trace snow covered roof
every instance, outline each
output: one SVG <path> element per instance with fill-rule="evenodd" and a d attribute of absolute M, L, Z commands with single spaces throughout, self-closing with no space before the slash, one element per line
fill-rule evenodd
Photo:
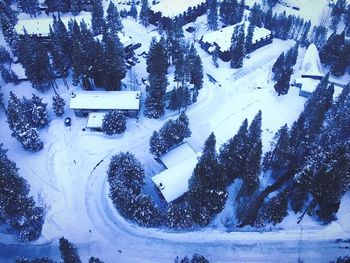
<path fill-rule="evenodd" d="M 167 169 L 151 178 L 154 183 L 158 188 L 162 194 L 165 200 L 169 203 L 175 200 L 181 196 L 188 191 L 188 181 L 191 177 L 194 169 L 198 161 L 196 152 L 191 148 L 189 144 L 185 142 L 161 157 L 161 159 L 168 169 Z"/>
<path fill-rule="evenodd" d="M 170 0 L 166 0 L 152 6 L 150 6 L 150 9 L 155 13 L 161 12 L 159 13 L 161 13 L 163 17 L 173 18 L 185 12 L 191 7 L 195 7 L 202 4 L 206 2 L 208 0 L 175 0 L 177 1 Z"/>
<path fill-rule="evenodd" d="M 203 36 L 202 42 L 210 44 L 212 45 L 215 43 L 217 44 L 221 52 L 222 52 L 230 50 L 231 44 L 231 39 L 235 28 L 241 24 L 241 23 L 233 25 L 221 29 L 216 31 L 211 32 Z M 255 27 L 253 35 L 253 39 L 252 42 L 255 43 L 261 39 L 266 37 L 270 35 L 271 31 L 267 29 L 263 28 Z M 246 22 L 244 24 L 245 35 L 246 35 L 248 30 L 249 24 L 250 23 Z"/>
<path fill-rule="evenodd" d="M 25 28 L 29 35 L 30 34 L 34 34 L 44 36 L 48 36 L 49 34 L 49 26 L 50 24 L 52 28 L 53 22 L 53 18 L 51 17 L 40 17 L 36 18 L 19 20 L 16 26 L 15 25 L 15 30 L 20 34 L 24 34 L 23 28 Z M 67 28 L 70 19 L 75 19 L 79 24 L 83 19 L 89 28 L 91 24 L 91 16 L 90 14 L 86 14 L 84 15 L 79 15 L 74 17 L 68 16 L 62 16 L 61 18 L 62 22 L 63 22 Z"/>
<path fill-rule="evenodd" d="M 140 92 L 138 91 L 86 91 L 84 92 L 79 92 L 72 95 L 70 102 L 70 108 L 74 109 L 104 110 L 114 109 L 123 110 L 139 110 Z"/>
<path fill-rule="evenodd" d="M 89 113 L 86 126 L 88 128 L 101 128 L 102 126 L 102 122 L 104 117 L 106 113 L 107 112 L 93 112 Z"/>
<path fill-rule="evenodd" d="M 299 78 L 295 80 L 297 81 L 295 82 L 302 84 L 301 89 L 301 93 L 306 93 L 310 94 L 313 93 L 320 81 L 321 80 L 318 80 L 310 78 Z"/>
<path fill-rule="evenodd" d="M 123 32 L 118 32 L 118 36 L 120 40 L 120 42 L 124 45 L 122 46 L 126 47 L 132 44 L 132 37 L 131 37 L 127 35 Z M 103 36 L 102 34 L 95 36 L 95 40 L 97 40 L 97 39 L 101 41 L 102 41 Z"/>
<path fill-rule="evenodd" d="M 306 52 L 302 63 L 301 70 L 301 75 L 322 77 L 325 75 L 322 73 L 322 69 L 320 60 L 319 53 L 314 43 L 310 44 Z"/>

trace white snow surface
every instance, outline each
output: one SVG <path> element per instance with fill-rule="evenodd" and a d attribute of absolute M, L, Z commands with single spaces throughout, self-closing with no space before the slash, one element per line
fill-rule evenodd
<path fill-rule="evenodd" d="M 108 136 L 95 132 L 83 131 L 87 120 L 75 117 L 73 111 L 67 107 L 63 118 L 58 118 L 50 111 L 50 125 L 40 131 L 40 135 L 45 144 L 44 149 L 37 153 L 26 152 L 11 135 L 4 112 L 0 112 L 0 140 L 8 150 L 8 157 L 17 163 L 20 175 L 24 177 L 31 186 L 31 193 L 38 204 L 45 207 L 46 215 L 41 238 L 34 242 L 21 244 L 5 231 L 0 231 L 0 263 L 13 262 L 17 255 L 34 256 L 53 256 L 57 261 L 60 257 L 58 249 L 57 238 L 64 236 L 76 244 L 83 262 L 87 262 L 90 256 L 100 257 L 104 262 L 173 262 L 176 256 L 182 257 L 196 253 L 204 254 L 211 262 L 297 262 L 301 259 L 305 262 L 329 262 L 337 257 L 348 254 L 348 243 L 335 239 L 348 239 L 350 232 L 350 194 L 344 196 L 338 214 L 339 219 L 326 226 L 322 226 L 306 215 L 300 225 L 296 224 L 297 217 L 301 214 L 290 215 L 272 231 L 262 232 L 247 228 L 227 232 L 223 226 L 204 228 L 189 232 L 179 232 L 162 229 L 147 229 L 139 227 L 125 220 L 117 213 L 108 197 L 108 184 L 106 180 L 106 172 L 110 158 L 121 151 L 131 151 L 144 165 L 148 179 L 163 169 L 148 153 L 148 142 L 153 131 L 160 128 L 167 119 L 176 114 L 167 111 L 165 116 L 159 120 L 148 119 L 141 116 L 140 120 L 128 119 L 127 131 L 119 136 Z M 213 66 L 209 55 L 196 43 L 196 48 L 203 62 L 205 79 L 197 102 L 187 110 L 193 135 L 187 140 L 196 151 L 200 151 L 205 140 L 211 132 L 215 133 L 218 147 L 234 135 L 245 118 L 251 121 L 258 110 L 262 109 L 262 139 L 264 152 L 270 149 L 270 142 L 275 132 L 286 123 L 290 126 L 300 113 L 306 100 L 298 95 L 298 88 L 292 87 L 286 96 L 278 96 L 274 90 L 270 75 L 272 65 L 280 54 L 294 45 L 294 41 L 285 41 L 274 39 L 273 43 L 252 53 L 250 59 L 244 59 L 244 68 L 236 70 L 230 68 L 230 64 L 219 61 L 219 69 Z M 142 43 L 139 53 L 147 51 L 151 37 L 159 36 L 153 25 L 146 28 L 129 18 L 122 21 L 125 29 L 136 41 Z M 42 94 L 33 89 L 28 81 L 19 85 L 5 84 L 0 80 L 7 101 L 9 92 L 13 91 L 18 97 L 30 97 L 32 92 L 42 96 L 50 109 L 53 91 Z M 68 103 L 71 93 L 77 89 L 71 85 L 68 91 L 61 80 L 58 80 L 59 92 Z M 141 62 L 133 67 L 139 79 L 147 76 L 144 59 L 140 57 Z M 312 3 L 316 16 L 326 1 L 307 0 L 298 2 L 307 4 Z M 64 117 L 72 117 L 72 127 L 64 127 Z M 209 82 L 207 73 L 215 79 L 216 83 Z M 201 23 L 201 32 L 203 35 L 207 27 Z M 303 12 L 304 18 L 315 14 Z M 184 32 L 187 39 L 191 39 L 191 34 Z M 3 46 L 4 42 L 0 32 L 0 41 Z M 204 21 L 204 16 L 196 20 Z M 153 187 L 152 183 L 145 187 Z"/>
<path fill-rule="evenodd" d="M 216 43 L 219 47 L 222 52 L 230 50 L 231 44 L 231 39 L 235 28 L 241 24 L 241 23 L 233 25 L 229 26 L 228 26 L 219 30 L 208 33 L 203 36 L 203 42 L 206 43 L 212 44 Z M 266 37 L 270 35 L 271 31 L 267 29 L 263 28 L 255 27 L 254 29 L 253 38 L 252 42 L 255 43 L 261 39 Z M 243 23 L 244 27 L 245 35 L 247 35 L 248 28 L 249 24 L 250 23 L 247 22 Z"/>
<path fill-rule="evenodd" d="M 317 80 L 309 78 L 299 78 L 295 80 L 297 81 L 295 82 L 303 84 L 302 85 L 301 90 L 309 93 L 313 93 L 317 87 L 318 83 L 319 85 L 320 80 Z"/>
<path fill-rule="evenodd" d="M 170 168 L 188 158 L 197 154 L 189 144 L 186 141 L 174 148 L 160 157 L 161 162 L 167 167 L 165 168 Z"/>
<path fill-rule="evenodd" d="M 140 92 L 138 91 L 84 91 L 74 93 L 71 98 L 69 107 L 72 109 L 82 109 L 105 110 L 113 109 L 124 110 L 139 110 Z"/>
<path fill-rule="evenodd" d="M 173 18 L 185 12 L 191 7 L 196 7 L 203 3 L 204 3 L 208 0 L 177 0 L 175 1 L 171 0 L 167 0 L 159 3 L 155 5 L 151 5 L 150 8 L 154 13 L 158 13 L 159 12 L 161 13 L 163 17 Z"/>
<path fill-rule="evenodd" d="M 40 17 L 27 19 L 20 19 L 15 27 L 15 29 L 19 34 L 23 34 L 24 32 L 23 28 L 25 28 L 28 34 L 35 34 L 43 36 L 48 36 L 50 31 L 49 32 L 49 27 L 54 25 L 53 24 L 53 17 L 44 16 Z M 79 15 L 74 17 L 68 16 L 61 16 L 61 19 L 67 28 L 68 27 L 68 23 L 71 19 L 76 20 L 78 24 L 82 21 L 84 20 L 88 27 L 92 26 L 91 25 L 91 17 L 90 13 L 87 13 L 83 12 Z"/>
<path fill-rule="evenodd" d="M 324 75 L 322 71 L 322 67 L 319 55 L 319 53 L 314 43 L 310 44 L 306 51 L 302 64 L 301 69 L 301 75 L 316 76 L 321 77 L 325 76 Z"/>

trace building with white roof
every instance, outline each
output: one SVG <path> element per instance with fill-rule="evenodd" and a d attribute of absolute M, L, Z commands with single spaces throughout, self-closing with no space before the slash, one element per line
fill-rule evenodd
<path fill-rule="evenodd" d="M 219 30 L 208 33 L 205 35 L 203 35 L 200 41 L 201 47 L 208 52 L 211 53 L 216 49 L 220 50 L 219 51 L 219 57 L 224 61 L 229 61 L 231 57 L 230 51 L 231 45 L 231 39 L 234 31 L 236 27 L 243 24 L 241 23 L 225 27 Z M 251 49 L 247 52 L 251 52 L 261 47 L 271 43 L 273 38 L 270 30 L 263 28 L 255 27 L 254 30 Z M 243 25 L 244 25 L 245 35 L 247 35 L 249 24 L 247 21 Z"/>
<path fill-rule="evenodd" d="M 152 6 L 150 6 L 149 12 L 150 16 L 149 22 L 155 25 L 162 24 L 163 28 L 167 28 L 171 26 L 171 22 L 176 20 L 182 25 L 194 21 L 197 17 L 202 15 L 206 13 L 207 9 L 207 0 L 179 0 L 175 1 L 171 0 L 166 0 Z"/>
<path fill-rule="evenodd" d="M 86 126 L 86 128 L 88 128 L 92 130 L 100 131 L 102 127 L 102 125 L 103 119 L 106 113 L 107 112 L 90 112 L 88 115 Z"/>
<path fill-rule="evenodd" d="M 187 192 L 189 188 L 188 182 L 192 175 L 192 173 L 198 161 L 198 155 L 186 141 L 172 150 L 160 157 L 161 161 L 167 169 L 151 178 L 152 180 L 159 190 L 164 199 L 169 203 L 177 199 Z"/>
<path fill-rule="evenodd" d="M 119 110 L 123 112 L 127 115 L 131 117 L 137 117 L 139 112 L 140 104 L 140 91 L 86 91 L 72 94 L 69 107 L 74 110 L 75 114 L 80 117 L 87 117 L 90 112 L 104 112 L 108 110 Z"/>

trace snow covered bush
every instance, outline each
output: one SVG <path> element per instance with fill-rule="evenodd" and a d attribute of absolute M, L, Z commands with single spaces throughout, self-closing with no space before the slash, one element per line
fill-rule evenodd
<path fill-rule="evenodd" d="M 52 99 L 52 107 L 54 112 L 56 116 L 62 116 L 64 113 L 64 108 L 66 104 L 65 100 L 60 96 L 57 93 Z"/>
<path fill-rule="evenodd" d="M 78 251 L 75 245 L 73 244 L 63 237 L 62 236 L 59 240 L 59 249 L 61 254 L 61 258 L 62 258 L 64 262 L 75 263 L 82 263 L 82 261 L 80 259 Z"/>
<path fill-rule="evenodd" d="M 189 126 L 189 121 L 187 116 L 183 111 L 176 120 L 168 120 L 162 127 L 158 132 L 154 131 L 150 140 L 150 153 L 158 157 L 167 152 L 171 148 L 180 143 L 186 138 L 190 137 L 191 133 Z"/>
<path fill-rule="evenodd" d="M 108 135 L 119 134 L 125 131 L 126 129 L 126 119 L 125 115 L 121 112 L 116 110 L 109 110 L 105 115 L 102 122 L 102 132 Z"/>

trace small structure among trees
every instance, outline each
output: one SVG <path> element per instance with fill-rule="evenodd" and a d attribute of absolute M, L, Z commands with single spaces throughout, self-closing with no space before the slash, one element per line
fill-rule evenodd
<path fill-rule="evenodd" d="M 263 28 L 258 27 L 254 27 L 252 38 L 248 33 L 249 23 L 245 23 L 241 24 L 237 24 L 223 28 L 219 30 L 211 32 L 201 37 L 200 43 L 202 48 L 209 53 L 213 53 L 216 48 L 218 50 L 218 54 L 221 59 L 226 62 L 231 60 L 231 42 L 232 36 L 237 26 L 243 25 L 244 29 L 244 35 L 247 36 L 249 35 L 251 37 L 249 41 L 247 52 L 248 53 L 252 52 L 259 48 L 272 43 L 273 36 L 270 30 Z M 252 31 L 251 26 L 249 31 Z"/>
<path fill-rule="evenodd" d="M 195 21 L 196 18 L 206 13 L 207 9 L 207 0 L 179 0 L 175 3 L 171 0 L 166 0 L 158 4 L 151 6 L 149 10 L 149 23 L 156 25 L 160 25 L 164 28 L 170 28 L 173 22 L 176 22 L 180 26 Z"/>

